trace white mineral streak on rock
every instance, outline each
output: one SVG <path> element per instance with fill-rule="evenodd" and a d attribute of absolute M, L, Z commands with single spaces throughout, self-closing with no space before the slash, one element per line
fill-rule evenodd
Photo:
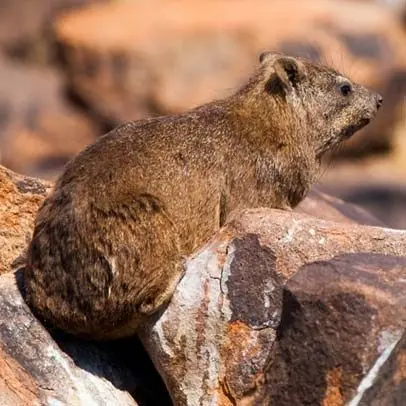
<path fill-rule="evenodd" d="M 402 335 L 402 330 L 398 329 L 394 330 L 384 330 L 379 334 L 378 339 L 378 348 L 377 346 L 378 353 L 381 353 L 387 348 L 394 342 L 398 342 L 400 339 Z"/>
<path fill-rule="evenodd" d="M 364 394 L 373 384 L 378 375 L 381 368 L 389 357 L 399 341 L 400 337 L 398 338 L 385 348 L 385 349 L 380 355 L 368 373 L 363 379 L 357 388 L 357 392 L 355 396 L 346 406 L 358 406 L 362 400 Z"/>
<path fill-rule="evenodd" d="M 264 290 L 263 292 L 264 306 L 265 308 L 269 308 L 271 306 L 270 297 L 271 293 L 275 290 L 275 287 L 272 279 L 270 279 L 266 281 L 266 285 Z"/>
<path fill-rule="evenodd" d="M 202 377 L 204 371 L 209 370 L 209 379 L 213 372 L 213 366 L 208 364 L 210 360 L 210 356 L 213 350 L 206 347 L 202 348 L 198 348 L 199 333 L 206 336 L 203 342 L 207 343 L 207 335 L 211 335 L 211 331 L 206 324 L 207 317 L 198 314 L 198 312 L 210 298 L 213 293 L 209 275 L 211 266 L 216 266 L 217 258 L 210 250 L 203 251 L 194 259 L 188 263 L 187 277 L 182 282 L 184 283 L 179 288 L 180 295 L 177 299 L 181 306 L 188 310 L 185 315 L 186 317 L 181 320 L 176 339 L 177 346 L 186 345 L 185 353 L 187 357 L 185 368 L 186 375 L 182 384 L 182 391 L 185 395 L 188 405 L 199 405 L 206 393 Z M 198 323 L 203 323 L 203 331 L 197 331 L 194 327 Z M 217 286 L 219 281 L 215 281 Z"/>
<path fill-rule="evenodd" d="M 78 404 L 85 404 L 90 406 L 97 405 L 97 404 L 89 393 L 84 386 L 81 379 L 76 376 L 73 373 L 68 361 L 63 354 L 58 351 L 51 345 L 46 352 L 50 358 L 55 360 L 61 367 L 65 372 L 70 381 L 65 381 L 66 386 L 66 390 L 65 394 L 66 398 L 72 405 Z M 72 390 L 72 386 L 75 388 Z"/>

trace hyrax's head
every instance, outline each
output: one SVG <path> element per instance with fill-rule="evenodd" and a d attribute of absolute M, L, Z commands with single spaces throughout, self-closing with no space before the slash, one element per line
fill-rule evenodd
<path fill-rule="evenodd" d="M 259 58 L 260 64 L 258 71 L 243 91 L 248 92 L 250 103 L 258 108 L 257 115 L 269 120 L 279 128 L 280 135 L 284 137 L 295 138 L 299 137 L 298 146 L 305 143 L 313 149 L 317 157 L 321 157 L 323 153 L 349 137 L 370 122 L 375 116 L 383 101 L 381 96 L 352 81 L 332 68 L 317 64 L 305 59 L 287 56 L 277 53 L 266 52 L 261 54 Z"/>

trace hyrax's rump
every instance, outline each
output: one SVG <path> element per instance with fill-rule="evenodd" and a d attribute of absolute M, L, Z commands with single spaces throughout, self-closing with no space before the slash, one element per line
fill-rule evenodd
<path fill-rule="evenodd" d="M 207 104 L 182 114 L 143 120 L 122 125 L 99 139 L 70 162 L 57 182 L 54 190 L 39 211 L 29 251 L 25 277 L 27 300 L 41 318 L 69 332 L 96 338 L 112 338 L 132 334 L 143 316 L 153 313 L 169 300 L 182 274 L 181 258 L 190 254 L 218 230 L 233 210 L 256 207 L 292 208 L 301 201 L 318 175 L 320 158 L 328 150 L 368 123 L 375 115 L 383 99 L 331 69 L 308 61 L 272 53 L 261 54 L 259 68 L 248 82 L 231 97 Z"/>

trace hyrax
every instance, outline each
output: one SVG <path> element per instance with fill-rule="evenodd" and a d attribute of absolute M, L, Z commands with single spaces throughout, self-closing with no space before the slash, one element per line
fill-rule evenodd
<path fill-rule="evenodd" d="M 190 254 L 209 239 L 222 225 L 232 211 L 245 208 L 264 207 L 291 209 L 301 201 L 319 174 L 320 160 L 323 154 L 367 124 L 375 115 L 382 102 L 382 97 L 353 82 L 333 69 L 300 59 L 269 52 L 261 55 L 257 70 L 247 83 L 230 97 L 209 103 L 182 114 L 147 119 L 122 125 L 100 138 L 69 163 L 39 211 L 32 240 L 29 247 L 25 279 L 27 300 L 40 318 L 66 331 L 93 338 L 115 338 L 132 334 L 143 317 L 156 311 L 169 300 L 183 274 L 182 258 Z"/>

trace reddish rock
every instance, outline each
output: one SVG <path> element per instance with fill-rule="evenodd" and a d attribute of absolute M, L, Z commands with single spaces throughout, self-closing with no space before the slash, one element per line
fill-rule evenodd
<path fill-rule="evenodd" d="M 50 183 L 36 179 L 18 175 L 0 166 L 0 274 L 9 270 L 12 263 L 23 251 L 31 235 L 37 210 L 51 187 Z"/>
<path fill-rule="evenodd" d="M 406 233 L 403 233 L 403 240 L 398 241 L 400 246 L 395 245 L 388 249 L 393 242 L 389 236 L 370 235 L 371 240 L 363 238 L 364 249 L 358 245 L 356 252 L 347 249 L 332 253 L 332 259 L 314 261 L 299 268 L 297 272 L 285 285 L 283 308 L 281 322 L 278 328 L 278 338 L 272 352 L 272 365 L 267 374 L 268 388 L 272 404 L 282 405 L 345 405 L 352 398 L 379 358 L 385 356 L 384 352 L 396 344 L 403 332 L 406 325 L 406 300 L 403 287 L 406 271 L 405 241 Z M 381 253 L 377 254 L 375 238 L 383 238 L 387 241 L 381 241 Z M 375 253 L 370 252 L 375 244 Z"/>
<path fill-rule="evenodd" d="M 72 107 L 65 100 L 65 87 L 63 77 L 53 70 L 31 68 L 0 58 L 0 163 L 18 172 L 38 176 L 52 178 L 54 174 L 51 170 L 59 170 L 64 163 L 91 142 L 95 140 L 97 129 L 85 115 Z"/>
<path fill-rule="evenodd" d="M 55 28 L 65 56 L 67 70 L 73 90 L 98 114 L 115 122 L 131 120 L 142 116 L 182 111 L 215 98 L 225 96 L 243 81 L 252 69 L 263 49 L 278 49 L 289 54 L 306 56 L 331 63 L 358 81 L 374 88 L 384 94 L 385 102 L 377 120 L 351 141 L 346 151 L 360 152 L 386 146 L 399 110 L 406 82 L 406 35 L 397 16 L 382 6 L 362 2 L 314 0 L 305 4 L 301 1 L 263 0 L 230 2 L 225 0 L 204 2 L 177 1 L 115 2 L 68 13 L 57 20 Z"/>
<path fill-rule="evenodd" d="M 142 340 L 168 387 L 175 405 L 212 404 L 231 405 L 235 404 L 316 405 L 330 406 L 343 405 L 352 398 L 362 380 L 382 352 L 399 339 L 406 324 L 406 302 L 403 285 L 406 275 L 406 232 L 382 228 L 329 222 L 300 214 L 265 209 L 246 211 L 225 227 L 211 242 L 188 261 L 186 273 L 168 307 L 160 316 L 146 324 L 141 331 Z"/>

